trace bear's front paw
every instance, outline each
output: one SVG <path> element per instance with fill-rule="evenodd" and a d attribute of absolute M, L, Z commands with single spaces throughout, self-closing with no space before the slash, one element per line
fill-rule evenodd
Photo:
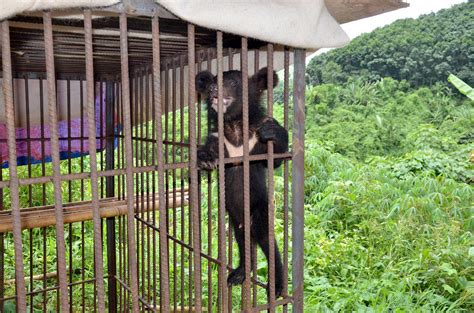
<path fill-rule="evenodd" d="M 197 165 L 199 169 L 206 170 L 212 170 L 216 168 L 217 166 L 217 159 L 210 151 L 203 149 L 198 149 L 197 154 Z"/>
<path fill-rule="evenodd" d="M 258 133 L 259 140 L 264 143 L 265 143 L 270 140 L 275 140 L 277 132 L 276 131 L 276 126 L 273 122 L 272 120 L 268 120 L 259 128 L 257 133 Z"/>

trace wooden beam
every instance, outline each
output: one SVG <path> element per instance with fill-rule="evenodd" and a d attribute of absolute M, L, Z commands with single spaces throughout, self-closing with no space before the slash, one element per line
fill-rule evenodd
<path fill-rule="evenodd" d="M 29 229 L 56 225 L 55 211 L 54 206 L 46 206 L 27 208 L 21 209 L 21 229 Z M 92 206 L 90 201 L 72 203 L 64 205 L 64 220 L 65 224 L 92 220 Z M 100 200 L 100 214 L 101 218 L 112 217 L 126 215 L 127 211 L 126 201 L 115 198 L 108 198 Z M 159 205 L 158 195 L 151 195 L 142 201 L 141 197 L 134 200 L 135 206 L 135 212 L 144 212 L 158 210 Z M 180 190 L 176 190 L 176 203 L 173 202 L 173 192 L 168 192 L 168 208 L 180 207 L 188 205 L 189 194 L 186 188 L 182 197 Z M 0 212 L 0 233 L 12 232 L 12 216 L 11 211 Z"/>

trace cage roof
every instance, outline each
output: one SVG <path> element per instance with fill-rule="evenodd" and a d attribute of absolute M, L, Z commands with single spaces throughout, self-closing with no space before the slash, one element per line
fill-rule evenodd
<path fill-rule="evenodd" d="M 407 6 L 403 0 L 333 0 L 329 1 L 319 0 L 308 1 L 304 0 L 281 1 L 266 0 L 221 1 L 211 0 L 121 0 L 26 0 L 22 1 L 14 0 L 1 0 L 0 5 L 0 19 L 6 18 L 21 14 L 48 9 L 67 9 L 84 7 L 99 8 L 105 7 L 147 15 L 158 13 L 165 17 L 177 17 L 203 27 L 217 30 L 279 44 L 315 50 L 320 48 L 337 47 L 345 44 L 350 40 L 338 24 Z M 64 14 L 62 18 L 77 18 L 78 16 Z"/>

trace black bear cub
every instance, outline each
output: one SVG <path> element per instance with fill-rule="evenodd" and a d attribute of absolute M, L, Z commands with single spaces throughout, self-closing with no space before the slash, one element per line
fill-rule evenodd
<path fill-rule="evenodd" d="M 267 153 L 267 142 L 271 140 L 274 146 L 274 153 L 285 153 L 288 149 L 288 133 L 276 120 L 267 116 L 265 110 L 261 104 L 262 93 L 267 87 L 267 68 L 263 68 L 249 79 L 248 88 L 249 132 L 249 150 L 251 155 Z M 238 71 L 228 71 L 223 73 L 223 105 L 225 157 L 239 157 L 243 155 L 242 87 L 242 73 Z M 225 168 L 225 203 L 239 248 L 239 266 L 230 273 L 227 280 L 228 285 L 241 284 L 245 278 L 244 235 L 243 225 L 244 221 L 243 176 L 243 164 L 227 164 Z M 250 197 L 251 235 L 252 241 L 260 246 L 268 260 L 269 255 L 268 220 L 267 161 L 250 161 Z M 217 121 L 218 99 L 217 78 L 209 72 L 205 71 L 200 73 L 195 77 L 196 89 L 207 102 L 209 116 L 211 124 L 205 145 L 199 147 L 197 155 L 199 169 L 211 170 L 217 167 L 218 159 L 218 144 Z M 282 294 L 283 282 L 282 263 L 277 244 L 275 240 L 275 294 L 277 298 Z M 281 166 L 282 160 L 275 159 L 274 168 Z M 273 72 L 274 88 L 278 81 L 277 74 Z"/>

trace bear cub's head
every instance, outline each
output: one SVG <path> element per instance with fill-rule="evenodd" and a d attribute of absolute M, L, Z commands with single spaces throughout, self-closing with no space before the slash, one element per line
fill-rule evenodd
<path fill-rule="evenodd" d="M 223 73 L 223 111 L 225 120 L 231 120 L 241 118 L 242 112 L 242 71 L 232 70 Z M 217 114 L 218 110 L 218 91 L 217 76 L 213 76 L 209 71 L 204 71 L 197 74 L 195 81 L 196 89 L 207 101 L 207 103 Z M 252 106 L 260 106 L 260 99 L 264 90 L 268 88 L 268 71 L 266 67 L 261 69 L 249 79 L 248 86 L 249 109 L 251 112 Z M 278 84 L 278 77 L 273 70 L 273 88 Z"/>

